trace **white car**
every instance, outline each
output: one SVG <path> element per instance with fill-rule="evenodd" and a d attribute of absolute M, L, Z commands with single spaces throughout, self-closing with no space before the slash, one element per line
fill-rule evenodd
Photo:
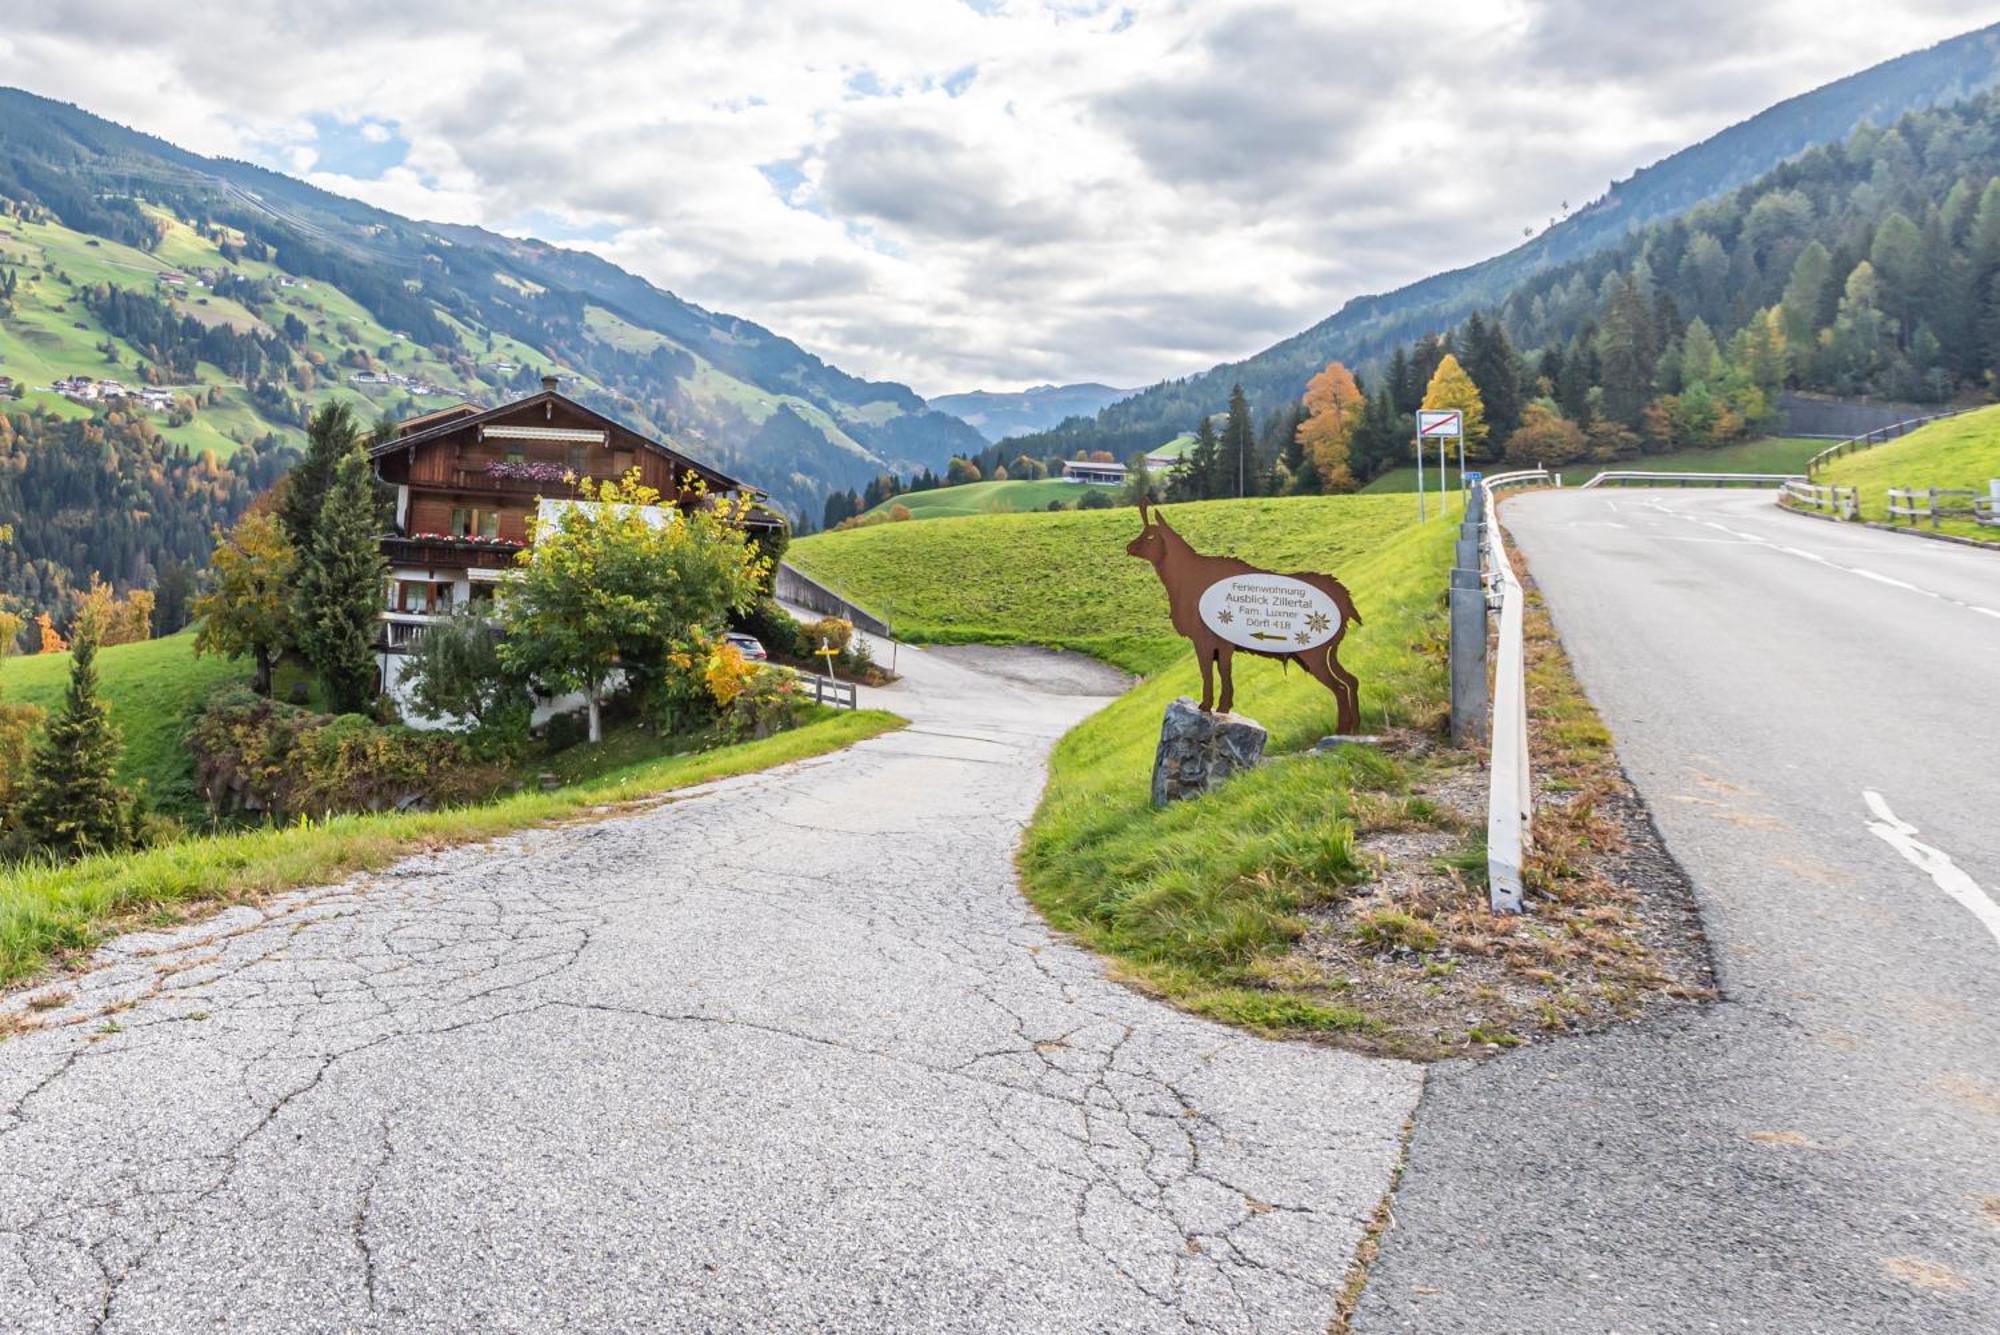
<path fill-rule="evenodd" d="M 753 662 L 768 662 L 768 654 L 761 642 L 753 636 L 739 632 L 728 632 L 726 636 L 727 642 L 735 646 L 746 660 Z"/>

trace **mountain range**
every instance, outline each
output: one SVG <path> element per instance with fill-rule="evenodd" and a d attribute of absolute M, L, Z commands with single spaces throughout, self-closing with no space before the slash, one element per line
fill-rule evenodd
<path fill-rule="evenodd" d="M 1028 453 L 1071 455 L 1077 449 L 1109 449 L 1121 457 L 1152 447 L 1226 406 L 1232 385 L 1240 384 L 1261 409 L 1297 401 L 1310 377 L 1335 359 L 1357 368 L 1370 367 L 1398 344 L 1450 328 L 1475 311 L 1497 309 L 1512 291 L 1541 272 L 1614 246 L 1647 225 L 1725 194 L 1812 147 L 1840 141 L 1865 121 L 1884 126 L 1909 112 L 1960 101 L 2000 85 L 2000 23 L 1894 59 L 1785 101 L 1612 185 L 1606 194 L 1514 249 L 1475 265 L 1435 275 L 1385 294 L 1355 297 L 1329 318 L 1248 358 L 1148 387 L 1103 408 L 1019 442 Z"/>
<path fill-rule="evenodd" d="M 365 400 L 370 413 L 426 411 L 463 397 L 491 403 L 553 370 L 570 394 L 757 485 L 794 513 L 816 512 L 822 495 L 887 472 L 942 467 L 952 454 L 978 451 L 986 439 L 959 418 L 931 409 L 905 385 L 856 378 L 752 321 L 702 308 L 588 253 L 468 227 L 414 221 L 243 162 L 203 157 L 57 101 L 0 89 L 0 190 L 15 215 L 0 258 L 27 271 L 38 287 L 0 322 L 0 371 L 39 389 L 68 374 L 130 379 L 150 356 L 102 319 L 85 285 L 106 285 L 268 345 L 255 379 L 230 375 L 198 356 L 188 366 L 198 427 L 176 426 L 188 443 L 225 452 L 258 436 L 294 437 L 309 405 L 334 393 Z"/>
<path fill-rule="evenodd" d="M 974 391 L 931 397 L 929 407 L 958 417 L 978 430 L 987 441 L 995 442 L 1048 429 L 1073 416 L 1089 416 L 1134 391 L 1092 383 L 1061 385 L 1042 385 L 1016 392 Z"/>

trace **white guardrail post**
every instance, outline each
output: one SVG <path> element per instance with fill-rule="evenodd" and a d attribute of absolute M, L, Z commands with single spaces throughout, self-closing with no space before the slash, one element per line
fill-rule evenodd
<path fill-rule="evenodd" d="M 1493 476 L 1482 483 L 1487 565 L 1499 611 L 1499 630 L 1492 699 L 1487 850 L 1490 907 L 1497 913 L 1523 912 L 1523 866 L 1532 836 L 1532 798 L 1525 685 L 1524 595 L 1497 518 L 1496 491 L 1502 486 L 1550 482 L 1549 473 L 1539 469 Z"/>

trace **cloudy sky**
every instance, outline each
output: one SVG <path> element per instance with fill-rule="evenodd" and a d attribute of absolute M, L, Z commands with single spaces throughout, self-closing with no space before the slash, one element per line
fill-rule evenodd
<path fill-rule="evenodd" d="M 1992 5 L 1945 0 L 1693 0 L 1645 7 L 1550 0 L 1414 5 L 1405 0 L 733 0 L 240 0 L 160 6 L 156 0 L 14 0 L 0 29 L 0 81 L 66 100 L 202 152 L 251 159 L 408 215 L 483 225 L 595 250 L 701 305 L 755 318 L 853 372 L 903 381 L 924 393 L 1090 379 L 1131 386 L 1243 356 L 1324 317 L 1346 299 L 1489 256 L 1642 166 L 1794 93 L 1995 19 Z"/>

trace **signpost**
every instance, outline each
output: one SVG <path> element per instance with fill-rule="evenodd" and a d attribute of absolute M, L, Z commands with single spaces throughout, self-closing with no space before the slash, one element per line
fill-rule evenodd
<path fill-rule="evenodd" d="M 1420 522 L 1426 519 L 1424 500 L 1423 447 L 1426 439 L 1438 439 L 1438 490 L 1441 518 L 1446 512 L 1447 504 L 1445 440 L 1452 439 L 1458 440 L 1461 478 L 1464 472 L 1463 413 L 1456 409 L 1419 409 L 1416 414 L 1417 424 L 1417 442 L 1419 512 Z"/>
<path fill-rule="evenodd" d="M 1193 642 L 1204 685 L 1200 711 L 1230 713 L 1234 702 L 1232 659 L 1237 651 L 1293 662 L 1336 696 L 1340 733 L 1357 733 L 1360 725 L 1358 682 L 1337 660 L 1339 644 L 1348 626 L 1358 621 L 1348 589 L 1331 575 L 1303 572 L 1284 574 L 1262 571 L 1236 558 L 1197 553 L 1143 497 L 1139 505 L 1142 533 L 1127 546 L 1127 554 L 1151 562 L 1166 589 L 1173 629 Z M 1215 695 L 1216 677 L 1220 677 L 1220 700 Z"/>

